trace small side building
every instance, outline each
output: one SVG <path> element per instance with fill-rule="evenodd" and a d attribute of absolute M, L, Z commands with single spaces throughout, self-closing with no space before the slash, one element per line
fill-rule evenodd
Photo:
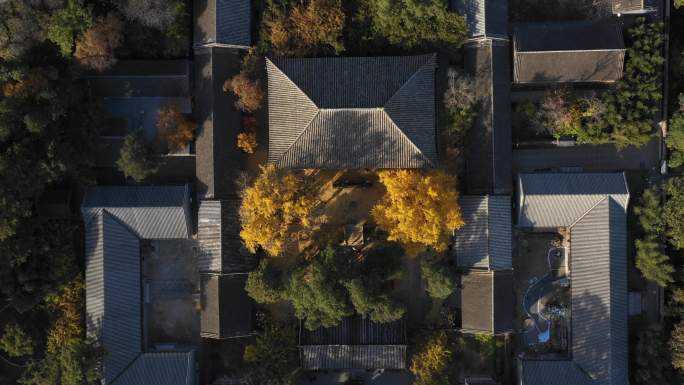
<path fill-rule="evenodd" d="M 319 328 L 312 331 L 307 329 L 302 325 L 300 329 L 300 347 L 302 368 L 306 370 L 366 370 L 379 369 L 402 370 L 406 369 L 407 347 L 406 326 L 404 320 L 386 323 L 376 323 L 358 316 L 354 316 L 345 319 L 337 326 L 329 328 Z"/>
<path fill-rule="evenodd" d="M 518 84 L 546 85 L 560 83 L 612 83 L 622 78 L 625 53 L 625 48 L 621 27 L 617 24 L 588 21 L 519 23 L 513 27 L 514 82 Z"/>
<path fill-rule="evenodd" d="M 194 46 L 226 46 L 240 48 L 246 48 L 251 45 L 251 0 L 193 0 L 194 8 Z"/>
<path fill-rule="evenodd" d="M 512 262 L 511 205 L 510 196 L 461 196 L 460 203 L 465 226 L 455 232 L 453 252 L 458 267 L 465 271 L 461 276 L 460 294 L 461 306 L 461 328 L 462 332 L 495 335 L 511 332 L 512 328 L 514 308 Z"/>
<path fill-rule="evenodd" d="M 201 330 L 200 335 L 205 338 L 220 339 L 243 337 L 252 335 L 254 330 L 253 323 L 253 302 L 244 289 L 248 274 L 207 274 L 203 273 L 200 277 L 201 303 Z"/>

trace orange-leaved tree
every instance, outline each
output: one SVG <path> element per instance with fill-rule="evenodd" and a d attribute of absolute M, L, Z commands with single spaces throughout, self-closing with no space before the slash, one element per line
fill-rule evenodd
<path fill-rule="evenodd" d="M 458 203 L 457 179 L 441 170 L 385 170 L 378 173 L 381 183 L 386 187 L 386 193 L 379 203 L 372 210 L 373 216 L 379 227 L 389 233 L 388 239 L 402 243 L 410 250 L 426 246 L 432 247 L 439 251 L 447 249 L 450 234 L 464 224 Z"/>
<path fill-rule="evenodd" d="M 159 129 L 161 134 L 167 141 L 172 150 L 178 150 L 183 149 L 187 144 L 191 142 L 194 136 L 195 128 L 195 123 L 186 118 L 181 112 L 176 104 L 169 103 L 161 106 L 158 112 L 156 125 Z"/>
<path fill-rule="evenodd" d="M 315 204 L 315 199 L 304 190 L 302 181 L 293 174 L 286 171 L 277 169 L 272 163 L 261 167 L 261 172 L 252 185 L 244 190 L 240 210 L 241 230 L 240 234 L 246 246 L 251 252 L 255 252 L 259 246 L 272 256 L 278 256 L 283 250 L 284 244 L 294 225 L 300 225 L 304 230 L 311 227 L 311 212 Z"/>
<path fill-rule="evenodd" d="M 257 146 L 258 146 L 256 133 L 252 132 L 240 132 L 237 137 L 237 144 L 238 148 L 242 149 L 246 153 L 251 154 L 255 153 Z"/>
<path fill-rule="evenodd" d="M 344 51 L 342 36 L 345 20 L 345 16 L 340 0 L 309 0 L 306 4 L 302 3 L 294 7 L 287 18 L 276 18 L 270 22 L 270 41 L 273 52 L 278 55 L 291 56 L 306 56 L 322 54 L 337 54 Z"/>
<path fill-rule="evenodd" d="M 121 44 L 123 40 L 122 32 L 125 24 L 113 14 L 107 16 L 98 18 L 92 27 L 83 32 L 76 41 L 76 47 L 74 55 L 77 62 L 86 67 L 94 69 L 98 71 L 102 71 L 113 65 L 117 60 L 114 52 Z"/>

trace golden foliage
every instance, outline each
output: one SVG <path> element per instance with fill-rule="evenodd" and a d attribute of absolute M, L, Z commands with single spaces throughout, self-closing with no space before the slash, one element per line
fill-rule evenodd
<path fill-rule="evenodd" d="M 245 153 L 252 154 L 255 152 L 258 145 L 257 140 L 256 133 L 252 132 L 242 132 L 238 134 L 237 141 L 237 146 L 245 152 Z"/>
<path fill-rule="evenodd" d="M 3 84 L 2 90 L 3 96 L 8 97 L 26 98 L 32 95 L 40 94 L 44 90 L 49 89 L 49 81 L 57 79 L 59 75 L 56 69 L 50 68 L 37 67 L 30 70 L 30 72 L 24 77 L 20 79 L 8 81 Z"/>
<path fill-rule="evenodd" d="M 451 354 L 447 346 L 447 338 L 445 332 L 439 332 L 429 337 L 419 351 L 415 353 L 412 359 L 410 370 L 416 378 L 414 385 L 433 385 L 450 384 L 446 372 Z"/>
<path fill-rule="evenodd" d="M 270 21 L 270 36 L 272 51 L 278 55 L 295 56 L 303 56 L 314 55 L 328 51 L 338 53 L 344 50 L 342 39 L 342 33 L 345 17 L 340 0 L 311 0 L 305 4 L 301 3 L 295 6 L 285 20 L 278 19 Z"/>
<path fill-rule="evenodd" d="M 47 348 L 48 352 L 53 353 L 57 352 L 67 344 L 73 341 L 77 341 L 83 336 L 83 329 L 81 325 L 81 316 L 84 298 L 84 284 L 83 279 L 79 276 L 62 289 L 60 293 L 53 295 L 49 295 L 46 299 L 47 304 L 50 309 L 59 313 L 59 316 L 48 333 L 47 340 Z"/>
<path fill-rule="evenodd" d="M 302 189 L 302 182 L 292 174 L 278 169 L 272 163 L 261 167 L 261 173 L 254 183 L 244 191 L 240 214 L 242 230 L 240 234 L 247 248 L 252 252 L 256 252 L 257 248 L 261 246 L 270 256 L 277 256 L 282 252 L 285 241 L 293 225 L 298 224 L 307 230 L 311 225 L 311 213 L 316 201 Z"/>
<path fill-rule="evenodd" d="M 230 91 L 238 97 L 238 101 L 235 103 L 235 107 L 242 111 L 251 113 L 256 111 L 260 108 L 264 96 L 264 92 L 259 81 L 253 81 L 246 70 L 241 70 L 238 74 L 224 83 L 223 91 Z"/>
<path fill-rule="evenodd" d="M 177 105 L 169 103 L 164 105 L 159 109 L 156 124 L 160 131 L 160 134 L 165 138 L 172 150 L 180 150 L 193 140 L 196 124 L 185 117 L 180 111 Z"/>
<path fill-rule="evenodd" d="M 380 180 L 386 188 L 386 193 L 382 200 L 373 208 L 372 213 L 378 226 L 389 233 L 388 239 L 403 243 L 410 250 L 422 246 L 430 246 L 440 251 L 446 250 L 451 232 L 459 228 L 464 224 L 458 203 L 458 192 L 456 188 L 456 179 L 440 170 L 423 171 L 417 170 L 385 170 L 378 173 Z"/>
<path fill-rule="evenodd" d="M 684 369 L 684 321 L 680 321 L 679 323 L 675 324 L 671 334 L 670 345 L 672 356 L 672 365 L 677 369 Z"/>

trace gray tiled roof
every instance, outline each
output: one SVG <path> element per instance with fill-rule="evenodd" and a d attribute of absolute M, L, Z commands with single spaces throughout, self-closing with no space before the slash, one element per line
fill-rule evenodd
<path fill-rule="evenodd" d="M 189 192 L 187 186 L 99 186 L 87 188 L 81 209 L 86 223 L 102 211 L 106 211 L 121 222 L 138 237 L 142 239 L 171 239 L 188 238 L 191 234 L 191 224 L 189 204 Z"/>
<path fill-rule="evenodd" d="M 467 44 L 465 52 L 465 68 L 475 81 L 476 94 L 480 97 L 479 113 L 467 135 L 469 145 L 466 149 L 466 187 L 469 194 L 507 194 L 511 192 L 512 178 L 512 150 L 510 76 L 510 47 L 508 41 L 486 40 Z"/>
<path fill-rule="evenodd" d="M 195 144 L 196 152 L 196 178 L 197 194 L 200 199 L 222 199 L 236 197 L 234 182 L 239 174 L 244 156 L 237 146 L 237 135 L 242 130 L 241 114 L 234 106 L 236 99 L 234 95 L 223 91 L 223 82 L 240 72 L 241 53 L 237 50 L 220 47 L 204 47 L 195 49 L 194 57 L 195 69 L 194 87 L 195 105 L 194 110 L 198 128 Z"/>
<path fill-rule="evenodd" d="M 377 323 L 357 316 L 345 318 L 338 326 L 327 328 L 321 328 L 311 331 L 301 326 L 300 341 L 302 367 L 309 370 L 330 369 L 405 369 L 406 361 L 406 325 L 404 320 L 385 323 Z"/>
<path fill-rule="evenodd" d="M 421 168 L 436 165 L 434 86 L 435 55 L 404 57 L 364 57 L 296 59 L 267 59 L 269 127 L 269 161 L 285 168 Z"/>
<path fill-rule="evenodd" d="M 486 271 L 473 270 L 462 276 L 461 281 L 461 328 L 467 332 L 494 334 L 506 333 L 512 330 L 513 316 L 514 311 L 513 306 L 514 301 L 513 294 L 512 270 Z"/>
<path fill-rule="evenodd" d="M 196 46 L 211 44 L 222 44 L 238 46 L 251 46 L 251 0 L 198 0 L 194 2 L 194 37 Z"/>
<path fill-rule="evenodd" d="M 575 384 L 614 385 L 626 384 L 628 375 L 627 306 L 627 238 L 626 213 L 629 196 L 624 175 L 618 174 L 521 174 L 521 196 L 524 212 L 543 213 L 539 222 L 523 218 L 526 227 L 548 228 L 554 222 L 570 227 L 571 332 L 570 351 L 572 360 L 560 365 L 557 361 L 523 361 L 521 377 L 524 385 L 550 384 L 555 385 Z M 527 191 L 533 191 L 541 195 L 540 199 L 530 200 Z M 592 381 L 574 380 L 583 376 L 591 376 Z M 552 372 L 561 370 L 566 374 L 562 376 Z M 545 381 L 553 376 L 558 378 Z"/>
<path fill-rule="evenodd" d="M 458 11 L 458 13 L 465 16 L 468 29 L 468 36 L 472 38 L 481 37 L 487 37 L 508 38 L 508 0 L 451 0 L 452 8 Z"/>
<path fill-rule="evenodd" d="M 459 201 L 465 225 L 454 233 L 454 252 L 456 256 L 458 266 L 463 268 L 508 269 L 512 267 L 511 210 L 510 196 L 461 196 Z"/>
<path fill-rule="evenodd" d="M 551 228 L 571 226 L 606 196 L 612 196 L 626 211 L 629 195 L 624 173 L 532 173 L 530 174 L 519 174 L 518 197 L 519 201 L 517 222 L 519 227 Z"/>
<path fill-rule="evenodd" d="M 131 365 L 113 384 L 116 385 L 193 385 L 197 383 L 196 357 L 194 351 L 180 352 L 151 352 L 141 354 Z"/>
<path fill-rule="evenodd" d="M 191 366 L 180 361 L 177 354 L 149 355 L 143 352 L 141 274 L 140 239 L 189 238 L 187 187 L 119 186 L 113 187 L 95 187 L 87 189 L 81 209 L 86 227 L 85 271 L 86 281 L 86 318 L 88 334 L 100 338 L 105 352 L 104 365 L 104 383 L 108 385 L 151 384 L 182 385 L 194 383 L 194 358 Z M 188 373 L 193 373 L 192 379 L 188 380 Z M 181 380 L 180 372 L 187 374 Z"/>
<path fill-rule="evenodd" d="M 85 272 L 86 282 L 86 317 L 88 334 L 100 338 L 107 352 L 104 361 L 104 379 L 108 384 L 125 370 L 136 358 L 141 353 L 142 345 L 140 298 L 140 282 L 141 278 L 139 242 L 138 238 L 110 214 L 104 212 L 91 219 L 86 226 Z"/>
<path fill-rule="evenodd" d="M 589 378 L 574 362 L 565 360 L 556 361 L 548 360 L 539 361 L 529 360 L 524 360 L 521 364 L 520 378 L 522 379 L 522 385 L 597 385 L 594 381 Z M 626 381 L 623 385 L 627 385 Z"/>
<path fill-rule="evenodd" d="M 240 203 L 240 199 L 232 199 L 228 200 L 201 200 L 198 215 L 198 238 L 200 251 L 198 258 L 198 271 L 205 272 L 239 273 L 251 271 L 255 267 L 256 258 L 245 249 L 240 238 L 240 224 L 238 214 Z"/>
<path fill-rule="evenodd" d="M 302 368 L 306 370 L 327 370 L 350 369 L 391 369 L 402 370 L 406 368 L 406 345 L 310 345 L 302 347 Z"/>
<path fill-rule="evenodd" d="M 119 61 L 112 67 L 100 73 L 90 73 L 85 76 L 86 80 L 93 95 L 97 96 L 118 97 L 190 97 L 191 62 L 183 59 L 178 60 L 125 60 Z"/>
<path fill-rule="evenodd" d="M 611 82 L 622 78 L 625 52 L 622 31 L 620 25 L 583 21 L 571 22 L 521 23 L 514 26 L 513 38 L 514 46 L 514 82 L 519 83 L 552 83 L 575 82 Z"/>
<path fill-rule="evenodd" d="M 208 338 L 227 338 L 251 335 L 254 329 L 252 321 L 253 309 L 253 302 L 244 289 L 247 278 L 247 274 L 201 274 L 201 336 Z"/>

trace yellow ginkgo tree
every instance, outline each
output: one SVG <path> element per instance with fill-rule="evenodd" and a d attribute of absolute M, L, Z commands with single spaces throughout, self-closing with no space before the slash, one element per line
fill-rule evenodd
<path fill-rule="evenodd" d="M 458 193 L 456 179 L 452 176 L 440 170 L 385 170 L 378 173 L 380 181 L 387 188 L 384 196 L 372 211 L 373 217 L 380 228 L 388 232 L 388 239 L 404 244 L 408 250 L 415 250 L 421 247 L 432 247 L 439 251 L 447 249 L 450 234 L 464 224 L 458 202 Z"/>
<path fill-rule="evenodd" d="M 299 225 L 306 229 L 311 226 L 311 212 L 315 204 L 315 199 L 304 190 L 302 181 L 293 174 L 276 168 L 272 163 L 261 167 L 261 173 L 250 187 L 245 189 L 240 210 L 241 230 L 240 235 L 246 246 L 251 252 L 255 252 L 260 247 L 272 256 L 278 256 L 282 251 L 288 235 L 294 225 Z"/>

